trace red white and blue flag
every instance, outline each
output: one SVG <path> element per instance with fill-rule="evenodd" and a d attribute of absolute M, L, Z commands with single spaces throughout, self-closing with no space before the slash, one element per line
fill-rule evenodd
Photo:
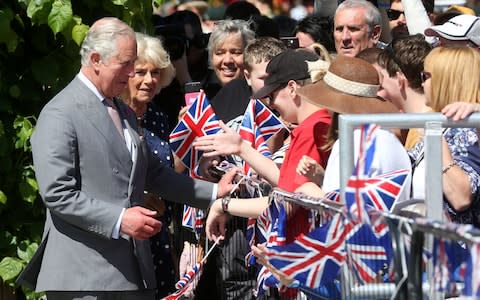
<path fill-rule="evenodd" d="M 173 293 L 163 298 L 163 300 L 174 300 L 183 299 L 184 294 L 188 291 L 188 287 L 193 281 L 199 273 L 201 271 L 203 264 L 200 262 L 195 265 L 189 272 L 185 273 L 182 277 L 175 285 L 175 287 L 177 290 Z"/>
<path fill-rule="evenodd" d="M 242 139 L 250 143 L 252 147 L 256 149 L 266 157 L 270 157 L 271 154 L 266 143 L 268 139 L 278 132 L 283 128 L 285 128 L 282 121 L 275 116 L 259 99 L 252 99 L 247 107 L 241 124 L 239 128 L 239 133 Z M 244 174 L 250 175 L 252 171 L 249 165 L 245 162 L 243 162 Z"/>
<path fill-rule="evenodd" d="M 361 135 L 359 145 L 359 151 L 357 161 L 352 176 L 347 184 L 347 190 L 348 194 L 346 196 L 345 203 L 347 204 L 349 217 L 353 220 L 362 223 L 370 223 L 368 215 L 365 208 L 365 204 L 362 200 L 360 194 L 364 186 L 363 183 L 366 178 L 368 178 L 369 172 L 374 158 L 376 145 L 376 133 L 379 127 L 375 125 L 370 125 L 369 124 L 361 126 Z"/>
<path fill-rule="evenodd" d="M 388 267 L 392 251 L 391 246 L 390 238 L 386 239 L 378 239 L 369 224 L 355 224 L 354 222 L 350 222 L 345 225 L 346 237 L 346 241 L 347 263 L 349 268 L 361 283 L 369 283 L 377 281 L 379 277 L 380 271 L 384 271 Z"/>
<path fill-rule="evenodd" d="M 200 271 L 202 267 L 202 263 L 200 262 L 196 264 L 195 265 L 191 270 L 184 274 L 180 280 L 175 284 L 175 288 L 178 290 L 185 288 L 190 282 L 192 282 Z"/>
<path fill-rule="evenodd" d="M 361 134 L 358 158 L 353 174 L 348 181 L 346 187 L 345 200 L 348 210 L 348 214 L 351 219 L 359 223 L 363 223 L 372 224 L 374 231 L 378 237 L 384 236 L 388 230 L 386 225 L 378 220 L 370 220 L 367 210 L 372 209 L 389 213 L 402 191 L 405 183 L 410 171 L 406 169 L 398 170 L 373 177 L 370 176 L 371 172 L 372 162 L 374 161 L 376 145 L 376 136 L 380 126 L 372 124 L 368 124 L 361 127 Z"/>
<path fill-rule="evenodd" d="M 169 136 L 170 141 L 170 145 L 173 151 L 181 160 L 184 165 L 192 171 L 196 166 L 201 155 L 201 151 L 196 150 L 192 146 L 192 142 L 198 137 L 214 134 L 221 130 L 218 119 L 215 114 L 203 90 L 192 104 Z"/>
<path fill-rule="evenodd" d="M 434 285 L 436 290 L 449 293 L 456 293 L 456 285 L 454 275 L 454 267 L 452 263 L 458 259 L 454 256 L 456 251 L 455 246 L 460 244 L 456 241 L 451 241 L 441 238 L 434 238 L 433 254 L 433 261 L 434 273 L 433 278 Z"/>
<path fill-rule="evenodd" d="M 285 245 L 286 239 L 286 233 L 285 229 L 286 221 L 286 213 L 283 202 L 278 201 L 272 201 L 268 208 L 257 218 L 257 221 L 255 243 L 266 243 L 266 247 Z M 280 287 L 280 283 L 266 267 L 260 265 L 256 265 L 257 269 L 257 284 L 254 291 L 255 296 L 260 297 L 267 290 L 271 287 Z M 247 254 L 247 259 L 250 265 L 254 265 L 256 263 L 253 256 Z M 247 239 L 249 239 L 249 234 L 247 231 Z"/>
<path fill-rule="evenodd" d="M 203 230 L 204 226 L 203 221 L 205 217 L 205 215 L 203 211 L 197 208 L 192 207 L 184 204 L 182 222 L 182 226 L 190 229 L 190 230 L 195 232 L 197 238 L 199 238 Z"/>
<path fill-rule="evenodd" d="M 465 285 L 464 290 L 462 294 L 465 296 L 471 297 L 471 299 L 479 299 L 480 297 L 480 247 L 480 243 L 475 243 L 469 246 L 469 255 L 467 261 L 465 274 L 464 279 Z"/>
<path fill-rule="evenodd" d="M 345 260 L 346 255 L 345 248 L 345 236 L 346 232 L 343 228 L 343 217 L 337 214 L 333 219 L 307 234 L 302 234 L 296 238 L 294 242 L 285 246 L 277 247 L 269 247 L 266 252 L 266 256 L 272 265 L 288 277 L 294 280 L 294 285 L 302 286 L 315 289 L 334 280 L 337 276 L 341 266 Z"/>
<path fill-rule="evenodd" d="M 347 182 L 345 195 L 347 207 L 349 211 L 349 215 L 353 220 L 358 222 L 362 221 L 368 224 L 371 224 L 374 231 L 378 238 L 384 237 L 388 230 L 387 225 L 380 219 L 372 220 L 368 217 L 367 210 L 372 209 L 384 212 L 390 212 L 394 204 L 404 187 L 404 184 L 409 174 L 409 170 L 403 169 L 369 178 L 353 176 Z"/>

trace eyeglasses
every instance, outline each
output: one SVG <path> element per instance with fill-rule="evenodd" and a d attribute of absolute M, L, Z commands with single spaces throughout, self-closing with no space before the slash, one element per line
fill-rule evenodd
<path fill-rule="evenodd" d="M 263 98 L 261 99 L 265 101 L 267 105 L 272 105 L 275 101 L 275 99 L 278 93 L 281 89 L 285 88 L 286 84 L 285 86 L 281 86 L 281 87 L 274 90 L 269 94 L 267 95 Z"/>
<path fill-rule="evenodd" d="M 400 16 L 402 14 L 405 12 L 393 9 L 387 9 L 386 11 L 389 19 L 391 21 L 397 20 Z"/>
<path fill-rule="evenodd" d="M 423 71 L 421 72 L 420 73 L 421 81 L 424 82 L 432 77 L 432 74 L 429 72 Z"/>

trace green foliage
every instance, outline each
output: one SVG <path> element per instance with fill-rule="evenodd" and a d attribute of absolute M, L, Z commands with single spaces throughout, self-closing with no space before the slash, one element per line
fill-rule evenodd
<path fill-rule="evenodd" d="M 42 295 L 17 285 L 15 280 L 32 257 L 41 241 L 45 209 L 39 195 L 32 164 L 30 138 L 34 130 L 36 119 L 44 105 L 73 78 L 80 68 L 79 48 L 92 22 L 104 16 L 116 16 L 129 24 L 137 31 L 151 33 L 153 29 L 151 24 L 152 0 L 0 0 L 0 220 L 0 282 L 15 288 L 17 299 L 37 299 Z M 163 0 L 154 0 L 156 6 Z"/>

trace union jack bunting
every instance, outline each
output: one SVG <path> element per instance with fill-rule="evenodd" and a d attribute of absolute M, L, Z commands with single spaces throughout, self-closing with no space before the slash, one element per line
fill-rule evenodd
<path fill-rule="evenodd" d="M 354 175 L 359 176 L 368 176 L 370 171 L 373 160 L 376 147 L 376 135 L 377 131 L 380 127 L 374 124 L 365 124 L 360 128 L 361 132 L 360 142 L 359 147 L 359 153 L 356 165 L 354 171 Z"/>
<path fill-rule="evenodd" d="M 462 246 L 456 241 L 447 240 L 439 237 L 434 237 L 433 258 L 434 275 L 433 277 L 435 289 L 439 291 L 450 293 L 457 293 L 455 281 L 456 282 L 455 274 L 457 270 L 465 268 L 467 263 L 468 249 Z"/>
<path fill-rule="evenodd" d="M 290 278 L 295 280 L 295 285 L 303 286 L 314 289 L 332 281 L 336 278 L 346 255 L 344 244 L 346 231 L 342 229 L 343 220 L 342 216 L 336 215 L 332 220 L 324 224 L 308 234 L 302 234 L 296 238 L 294 242 L 285 246 L 277 247 L 269 247 L 266 253 L 269 262 L 276 268 Z"/>
<path fill-rule="evenodd" d="M 387 254 L 392 253 L 390 241 L 381 240 L 377 238 L 368 224 L 357 224 L 350 222 L 345 225 L 346 237 L 347 265 L 348 263 L 349 268 L 361 283 L 369 283 L 377 281 L 379 278 L 380 272 L 388 267 L 390 256 Z"/>
<path fill-rule="evenodd" d="M 358 158 L 353 174 L 348 181 L 346 187 L 345 202 L 348 208 L 348 214 L 351 219 L 360 223 L 372 223 L 366 210 L 372 208 L 379 211 L 389 212 L 402 191 L 405 182 L 409 174 L 409 170 L 404 169 L 373 177 L 371 177 L 371 166 L 375 156 L 376 142 L 376 135 L 380 127 L 373 124 L 368 124 L 361 127 L 361 133 Z M 384 236 L 387 230 L 386 224 L 377 221 L 373 225 L 375 231 L 378 236 Z"/>
<path fill-rule="evenodd" d="M 265 156 L 270 157 L 271 155 L 266 143 L 269 138 L 281 130 L 285 126 L 261 101 L 252 99 L 247 107 L 241 124 L 239 128 L 239 133 L 242 139 L 250 143 L 252 147 L 256 149 Z M 243 162 L 244 174 L 250 175 L 252 171 L 249 165 L 245 162 Z"/>
<path fill-rule="evenodd" d="M 376 141 L 376 132 L 379 126 L 366 124 L 361 127 L 361 134 L 359 144 L 359 151 L 357 161 L 352 176 L 346 185 L 349 192 L 349 196 L 346 195 L 345 203 L 347 204 L 349 216 L 353 221 L 357 221 L 360 223 L 370 223 L 368 215 L 365 209 L 365 203 L 361 201 L 360 192 L 363 184 L 357 186 L 355 182 L 363 183 L 365 178 L 368 178 L 368 176 L 375 153 Z"/>
<path fill-rule="evenodd" d="M 260 297 L 264 295 L 266 291 L 270 289 L 270 287 L 275 287 L 280 288 L 281 284 L 280 283 L 267 268 L 261 265 L 259 265 L 259 270 L 258 268 L 257 276 L 256 285 L 254 290 L 253 293 L 255 297 Z"/>
<path fill-rule="evenodd" d="M 201 151 L 194 150 L 191 144 L 197 137 L 214 134 L 221 130 L 218 120 L 204 92 L 201 92 L 196 100 L 192 104 L 169 136 L 170 140 L 170 145 L 173 151 L 181 160 L 184 165 L 191 170 L 194 170 L 201 155 Z"/>
<path fill-rule="evenodd" d="M 353 175 L 348 181 L 346 187 L 346 204 L 350 213 L 349 216 L 354 216 L 353 221 L 358 221 L 358 215 L 367 214 L 367 209 L 374 209 L 378 211 L 390 212 L 396 200 L 404 187 L 404 184 L 409 174 L 409 170 L 403 169 L 370 178 L 359 178 Z M 383 237 L 388 231 L 386 224 L 379 219 L 375 220 L 369 220 L 371 218 L 362 216 L 362 220 L 366 223 L 371 223 L 375 233 L 379 238 Z"/>
<path fill-rule="evenodd" d="M 469 255 L 467 261 L 464 279 L 465 285 L 463 292 L 464 296 L 472 297 L 474 299 L 478 299 L 480 296 L 480 271 L 479 273 L 480 267 L 480 244 L 475 243 L 469 247 Z"/>
<path fill-rule="evenodd" d="M 272 201 L 269 206 L 257 219 L 256 232 L 256 243 L 266 243 L 267 247 L 280 245 L 284 245 L 286 240 L 285 223 L 286 225 L 286 212 L 282 202 L 278 201 Z M 257 271 L 257 283 L 254 292 L 255 296 L 260 297 L 270 287 L 280 287 L 280 283 L 275 278 L 267 268 L 261 265 L 256 265 Z M 256 263 L 253 256 L 250 256 L 249 264 L 253 265 Z"/>

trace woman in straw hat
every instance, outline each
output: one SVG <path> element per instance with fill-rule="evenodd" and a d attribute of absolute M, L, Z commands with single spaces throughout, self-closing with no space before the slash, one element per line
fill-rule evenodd
<path fill-rule="evenodd" d="M 391 103 L 380 100 L 376 95 L 379 89 L 379 83 L 378 74 L 372 65 L 360 59 L 341 56 L 337 58 L 332 64 L 322 81 L 301 89 L 298 93 L 310 101 L 333 112 L 333 121 L 328 136 L 329 145 L 332 149 L 325 172 L 322 187 L 312 182 L 305 184 L 297 190 L 316 197 L 323 196 L 325 192 L 336 190 L 340 187 L 340 161 L 338 135 L 338 114 L 357 114 L 390 113 L 399 111 Z M 368 176 L 374 176 L 402 169 L 411 169 L 409 158 L 401 143 L 390 131 L 379 129 L 377 135 L 377 147 Z M 300 162 L 297 171 L 301 174 L 306 174 L 312 170 L 312 165 L 308 157 L 304 157 Z M 355 155 L 358 155 L 360 133 L 357 129 L 354 134 Z M 396 203 L 409 199 L 409 188 L 404 188 Z M 410 177 L 408 177 L 405 186 L 410 187 Z"/>

